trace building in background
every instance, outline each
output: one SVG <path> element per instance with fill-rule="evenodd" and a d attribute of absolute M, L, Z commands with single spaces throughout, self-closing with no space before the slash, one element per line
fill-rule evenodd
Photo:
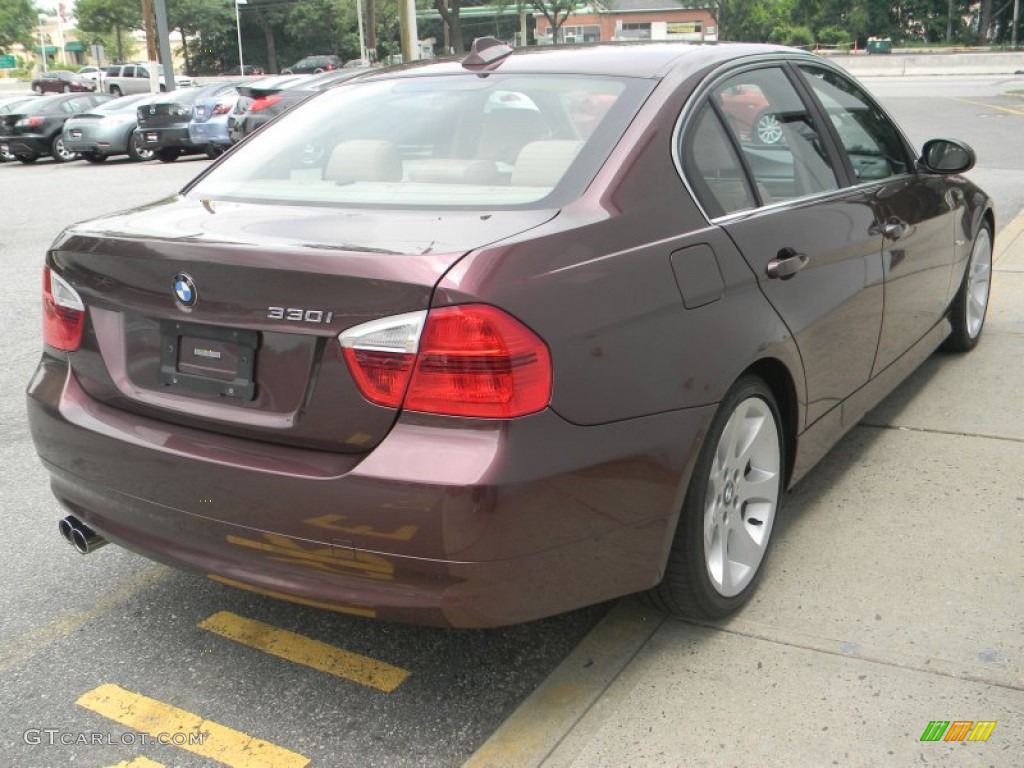
<path fill-rule="evenodd" d="M 686 3 L 675 0 L 595 0 L 579 5 L 562 26 L 560 34 L 561 42 L 567 43 L 642 40 L 655 40 L 697 42 L 717 40 L 717 30 L 713 15 L 704 3 Z M 538 44 L 552 44 L 553 36 L 549 21 L 543 14 L 533 13 L 536 20 L 536 37 Z"/>

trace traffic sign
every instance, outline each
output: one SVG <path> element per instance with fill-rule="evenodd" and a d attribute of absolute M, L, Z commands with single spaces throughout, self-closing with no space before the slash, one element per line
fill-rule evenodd
<path fill-rule="evenodd" d="M 0 55 L 0 69 L 13 69 L 17 67 L 16 57 L 12 55 Z"/>

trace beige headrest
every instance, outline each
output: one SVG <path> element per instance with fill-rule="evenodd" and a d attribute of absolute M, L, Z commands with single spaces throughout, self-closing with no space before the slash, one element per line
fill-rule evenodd
<path fill-rule="evenodd" d="M 516 186 L 528 186 L 551 187 L 557 184 L 584 144 L 581 140 L 543 140 L 529 143 L 523 147 L 518 156 L 511 177 L 511 185 Z"/>
<path fill-rule="evenodd" d="M 345 183 L 361 181 L 402 181 L 402 164 L 397 146 L 391 141 L 364 139 L 346 141 L 338 144 L 333 150 L 324 173 L 324 179 Z"/>

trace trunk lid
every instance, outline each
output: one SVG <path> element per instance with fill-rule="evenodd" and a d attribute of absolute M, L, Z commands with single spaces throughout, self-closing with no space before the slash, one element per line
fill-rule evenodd
<path fill-rule="evenodd" d="M 367 452 L 388 433 L 398 410 L 371 404 L 360 395 L 345 363 L 337 336 L 343 330 L 378 318 L 426 309 L 437 281 L 468 250 L 512 236 L 550 220 L 558 211 L 505 211 L 482 217 L 479 212 L 405 212 L 207 202 L 174 197 L 143 208 L 78 225 L 64 233 L 52 247 L 49 263 L 80 293 L 90 320 L 80 349 L 68 355 L 75 377 L 92 397 L 109 405 L 177 423 L 260 440 L 340 452 Z M 190 309 L 176 295 L 176 279 L 186 274 L 198 299 Z"/>
<path fill-rule="evenodd" d="M 138 127 L 144 129 L 158 128 L 176 126 L 183 123 L 187 124 L 192 116 L 192 104 L 177 102 L 162 102 L 142 106 L 137 109 Z"/>

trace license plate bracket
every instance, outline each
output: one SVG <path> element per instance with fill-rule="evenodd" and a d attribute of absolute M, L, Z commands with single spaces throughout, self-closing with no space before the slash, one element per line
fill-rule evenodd
<path fill-rule="evenodd" d="M 255 396 L 256 388 L 254 379 L 255 361 L 259 340 L 257 331 L 218 327 L 180 321 L 161 321 L 161 352 L 160 381 L 166 388 L 241 401 L 251 401 Z"/>

